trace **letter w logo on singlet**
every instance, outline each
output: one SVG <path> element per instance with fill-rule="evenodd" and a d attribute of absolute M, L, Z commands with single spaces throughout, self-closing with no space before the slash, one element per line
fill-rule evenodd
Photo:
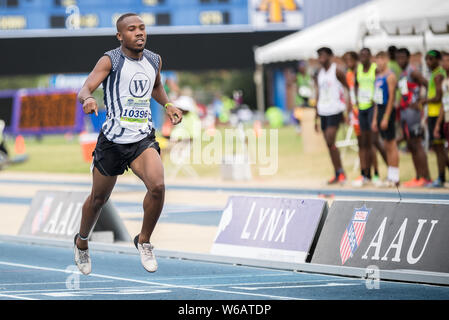
<path fill-rule="evenodd" d="M 146 80 L 134 80 L 135 92 L 143 92 L 145 87 L 146 87 L 146 85 L 148 81 Z"/>
<path fill-rule="evenodd" d="M 131 80 L 129 84 L 129 90 L 132 95 L 139 98 L 145 96 L 147 93 L 150 87 L 150 80 L 146 74 L 142 73 L 139 72 L 134 75 Z"/>

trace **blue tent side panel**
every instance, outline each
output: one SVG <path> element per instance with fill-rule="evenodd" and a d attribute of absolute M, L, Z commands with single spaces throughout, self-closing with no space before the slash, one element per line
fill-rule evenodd
<path fill-rule="evenodd" d="M 273 75 L 274 79 L 274 105 L 278 107 L 284 111 L 287 109 L 286 94 L 286 81 L 283 73 L 282 70 L 275 70 Z"/>

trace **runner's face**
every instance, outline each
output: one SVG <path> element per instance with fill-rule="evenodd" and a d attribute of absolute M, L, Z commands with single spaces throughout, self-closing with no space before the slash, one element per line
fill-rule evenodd
<path fill-rule="evenodd" d="M 140 17 L 136 16 L 129 16 L 123 20 L 120 24 L 120 31 L 118 35 L 120 41 L 121 39 L 123 46 L 132 51 L 139 52 L 143 52 L 146 42 L 146 34 L 145 25 L 143 21 Z"/>
<path fill-rule="evenodd" d="M 346 65 L 349 69 L 354 69 L 356 65 L 356 60 L 351 57 L 347 56 L 349 57 L 346 57 L 345 61 Z"/>
<path fill-rule="evenodd" d="M 396 54 L 396 60 L 399 65 L 402 69 L 405 69 L 407 66 L 409 62 L 409 59 L 406 54 L 400 52 Z"/>
<path fill-rule="evenodd" d="M 377 67 L 378 68 L 380 72 L 382 72 L 387 68 L 388 60 L 386 57 L 376 57 L 376 61 Z"/>
<path fill-rule="evenodd" d="M 436 68 L 438 65 L 438 60 L 436 58 L 429 55 L 426 55 L 425 59 L 427 67 L 432 70 Z"/>
<path fill-rule="evenodd" d="M 324 67 L 329 66 L 330 62 L 330 57 L 327 53 L 323 52 L 320 54 L 319 55 L 318 59 L 320 64 Z"/>
<path fill-rule="evenodd" d="M 362 64 L 366 65 L 370 63 L 371 58 L 371 54 L 369 53 L 365 50 L 364 50 L 360 52 L 360 60 Z"/>

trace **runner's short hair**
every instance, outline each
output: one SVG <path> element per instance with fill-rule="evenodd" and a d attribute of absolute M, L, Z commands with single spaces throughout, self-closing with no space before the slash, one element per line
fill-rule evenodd
<path fill-rule="evenodd" d="M 126 18 L 132 16 L 139 16 L 135 13 L 127 13 L 123 14 L 117 19 L 116 24 L 117 31 L 119 31 L 119 23 L 125 19 Z"/>
<path fill-rule="evenodd" d="M 389 54 L 388 53 L 384 51 L 381 51 L 376 54 L 376 58 L 388 58 L 389 56 Z"/>
<path fill-rule="evenodd" d="M 429 51 L 428 51 L 426 55 L 434 57 L 438 60 L 440 60 L 442 56 L 440 51 L 436 50 L 431 50 Z"/>
<path fill-rule="evenodd" d="M 397 53 L 402 53 L 404 54 L 408 57 L 410 57 L 410 52 L 407 48 L 403 47 L 405 48 L 401 48 L 397 50 Z"/>
<path fill-rule="evenodd" d="M 441 51 L 441 55 L 442 57 L 447 56 L 449 56 L 449 52 L 445 51 Z"/>
<path fill-rule="evenodd" d="M 333 54 L 332 50 L 328 47 L 322 47 L 317 50 L 317 54 L 320 55 L 321 53 L 325 53 L 331 56 L 333 55 Z"/>
<path fill-rule="evenodd" d="M 392 45 L 393 46 L 389 46 L 388 49 L 389 58 L 393 60 L 395 59 L 395 56 L 398 50 L 396 46 Z"/>
<path fill-rule="evenodd" d="M 364 52 L 364 51 L 368 53 L 370 56 L 371 54 L 371 50 L 370 49 L 365 47 L 366 48 L 362 48 L 360 51 L 360 53 Z"/>
<path fill-rule="evenodd" d="M 354 51 L 349 51 L 345 53 L 344 56 L 344 57 L 348 57 L 348 56 L 352 58 L 352 59 L 357 61 L 359 59 L 358 54 Z"/>

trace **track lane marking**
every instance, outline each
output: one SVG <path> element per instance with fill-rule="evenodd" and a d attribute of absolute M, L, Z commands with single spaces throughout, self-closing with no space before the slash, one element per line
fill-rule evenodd
<path fill-rule="evenodd" d="M 306 300 L 299 298 L 293 297 L 272 295 L 251 293 L 245 292 L 223 290 L 206 288 L 199 288 L 188 286 L 176 285 L 149 281 L 126 278 L 92 273 L 88 276 L 116 280 L 125 281 L 154 285 L 159 285 L 164 287 L 173 288 L 193 290 L 211 292 L 240 295 L 249 296 L 253 296 L 276 299 L 287 300 Z M 32 269 L 66 273 L 79 274 L 79 272 L 66 270 L 67 269 L 61 269 L 44 267 L 29 265 L 14 263 L 4 261 L 0 261 L 0 265 L 4 265 Z"/>
<path fill-rule="evenodd" d="M 327 287 L 348 286 L 355 286 L 362 285 L 359 283 L 325 283 L 327 284 L 308 285 L 304 285 L 284 286 L 274 286 L 254 287 L 242 287 L 236 286 L 230 288 L 236 289 L 249 290 L 273 289 L 280 289 L 301 288 L 306 288 Z"/>
<path fill-rule="evenodd" d="M 9 295 L 1 294 L 0 292 L 0 297 L 4 297 L 12 299 L 27 300 L 39 300 L 37 299 L 24 297 L 13 295 Z"/>

